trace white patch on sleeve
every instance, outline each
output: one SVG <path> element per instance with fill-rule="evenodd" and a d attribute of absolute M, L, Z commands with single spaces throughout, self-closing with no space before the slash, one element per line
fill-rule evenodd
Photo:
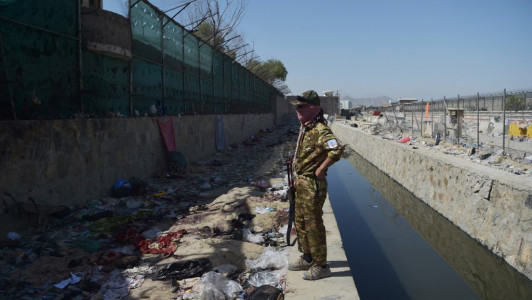
<path fill-rule="evenodd" d="M 328 141 L 327 140 L 327 144 L 330 149 L 334 149 L 337 148 L 338 144 L 336 140 L 337 139 L 332 139 Z"/>

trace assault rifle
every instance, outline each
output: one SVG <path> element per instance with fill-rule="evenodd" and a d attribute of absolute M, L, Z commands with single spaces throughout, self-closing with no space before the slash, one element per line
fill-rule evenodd
<path fill-rule="evenodd" d="M 285 161 L 288 178 L 288 184 L 289 188 L 287 194 L 287 198 L 289 202 L 289 207 L 288 224 L 286 236 L 286 241 L 289 246 L 293 246 L 291 243 L 290 234 L 291 236 L 292 225 L 295 221 L 295 188 L 293 180 L 293 172 L 292 167 L 293 159 L 289 159 Z"/>

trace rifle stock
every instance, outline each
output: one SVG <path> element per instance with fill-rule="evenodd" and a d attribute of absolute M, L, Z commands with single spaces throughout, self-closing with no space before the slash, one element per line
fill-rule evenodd
<path fill-rule="evenodd" d="M 287 228 L 286 239 L 287 245 L 292 246 L 290 237 L 291 235 L 292 225 L 295 219 L 295 188 L 292 176 L 293 176 L 292 169 L 292 164 L 294 160 L 290 159 L 285 161 L 287 170 L 289 188 L 287 194 L 287 198 L 289 202 L 288 227 Z"/>

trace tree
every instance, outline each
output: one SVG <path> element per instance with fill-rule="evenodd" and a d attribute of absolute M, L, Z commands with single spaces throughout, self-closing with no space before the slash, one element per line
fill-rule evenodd
<path fill-rule="evenodd" d="M 283 63 L 276 59 L 270 59 L 265 62 L 260 62 L 255 60 L 251 60 L 251 61 L 247 63 L 246 67 L 253 72 L 258 76 L 270 84 L 272 84 L 276 81 L 284 82 L 288 73 Z"/>
<path fill-rule="evenodd" d="M 511 111 L 516 111 L 525 109 L 525 99 L 522 97 L 515 95 L 510 95 L 506 100 L 506 107 L 505 105 L 506 110 Z"/>
<path fill-rule="evenodd" d="M 246 4 L 245 0 L 198 0 L 193 3 L 193 8 L 188 11 L 188 18 L 187 23 L 197 26 L 196 30 L 194 34 L 208 44 L 219 50 L 226 52 L 243 44 L 243 39 L 238 39 L 239 35 L 236 34 L 236 30 L 242 19 L 245 13 L 246 8 Z M 231 46 L 226 43 L 232 41 Z"/>
<path fill-rule="evenodd" d="M 206 22 L 201 23 L 198 27 L 194 34 L 202 40 L 212 46 L 217 45 L 221 45 L 224 41 L 221 35 L 215 33 L 215 29 L 213 24 L 208 21 L 204 21 Z"/>

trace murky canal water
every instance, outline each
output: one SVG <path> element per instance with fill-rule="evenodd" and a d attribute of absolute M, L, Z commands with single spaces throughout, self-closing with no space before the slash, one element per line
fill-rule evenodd
<path fill-rule="evenodd" d="M 381 299 L 423 299 L 483 299 L 487 300 L 512 299 L 532 299 L 532 282 L 481 245 L 386 175 L 355 153 L 332 166 L 328 173 L 330 199 L 338 224 L 351 270 L 360 296 L 362 300 Z"/>

